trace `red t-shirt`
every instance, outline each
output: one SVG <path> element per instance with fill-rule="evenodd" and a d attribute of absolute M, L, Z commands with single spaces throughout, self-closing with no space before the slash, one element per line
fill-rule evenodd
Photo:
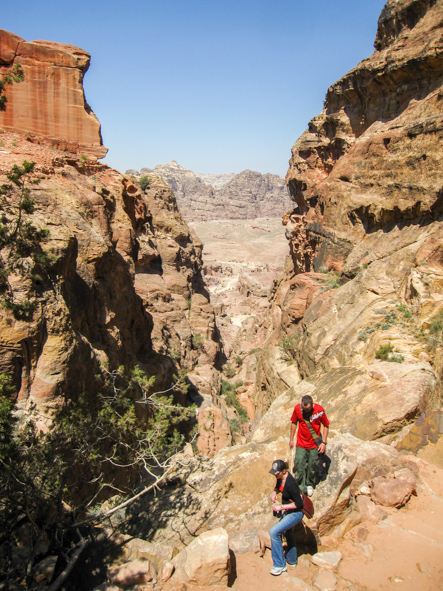
<path fill-rule="evenodd" d="M 314 449 L 317 447 L 314 442 L 313 438 L 303 418 L 300 403 L 295 406 L 291 419 L 291 422 L 295 423 L 299 423 L 297 435 L 296 446 L 306 449 Z M 330 423 L 322 406 L 314 403 L 313 408 L 313 412 L 310 418 L 310 422 L 313 429 L 317 435 L 320 435 L 321 428 L 321 424 L 328 427 Z"/>

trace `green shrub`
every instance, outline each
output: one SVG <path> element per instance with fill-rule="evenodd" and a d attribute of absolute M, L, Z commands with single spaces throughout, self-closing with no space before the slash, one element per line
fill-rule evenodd
<path fill-rule="evenodd" d="M 26 298 L 23 302 L 17 302 L 14 297 L 14 292 L 8 280 L 11 273 L 26 275 L 39 275 L 43 278 L 53 258 L 42 250 L 41 243 L 45 241 L 49 235 L 49 231 L 45 229 L 40 229 L 33 225 L 30 217 L 34 212 L 35 202 L 32 198 L 27 183 L 35 184 L 39 182 L 31 177 L 35 166 L 34 162 L 24 160 L 21 166 L 15 164 L 7 175 L 8 180 L 13 184 L 1 184 L 0 189 L 0 289 L 3 299 L 2 306 L 12 311 L 16 319 L 28 319 L 32 314 L 35 305 Z M 11 198 L 16 195 L 15 203 Z"/>
<path fill-rule="evenodd" d="M 244 422 L 248 419 L 248 415 L 246 410 L 242 407 L 240 403 L 236 392 L 235 387 L 225 380 L 222 380 L 221 389 L 221 394 L 225 396 L 225 401 L 227 405 L 235 409 L 239 416 L 240 421 Z"/>
<path fill-rule="evenodd" d="M 282 357 L 288 361 L 291 361 L 295 359 L 297 354 L 299 340 L 301 340 L 296 336 L 290 337 L 286 335 L 283 335 L 281 340 L 279 343 L 279 347 L 282 353 Z"/>
<path fill-rule="evenodd" d="M 399 363 L 405 362 L 404 361 L 405 359 L 403 355 L 399 353 L 393 353 L 392 356 L 389 357 L 388 361 Z"/>
<path fill-rule="evenodd" d="M 235 370 L 234 370 L 230 364 L 226 363 L 223 367 L 223 372 L 227 378 L 233 378 L 236 374 Z"/>
<path fill-rule="evenodd" d="M 143 191 L 144 191 L 148 188 L 150 184 L 152 179 L 148 176 L 146 175 L 144 175 L 140 177 L 139 182 L 140 185 Z"/>
<path fill-rule="evenodd" d="M 391 343 L 389 343 L 385 345 L 381 345 L 379 349 L 375 352 L 376 358 L 386 361 L 390 358 L 389 357 L 390 353 L 393 352 L 393 348 Z"/>
<path fill-rule="evenodd" d="M 204 337 L 199 333 L 195 333 L 197 334 L 192 335 L 192 345 L 194 349 L 199 349 L 203 347 L 204 339 Z"/>
<path fill-rule="evenodd" d="M 334 273 L 328 273 L 328 278 L 326 282 L 325 283 L 325 290 L 336 289 L 340 287 L 339 278 L 340 280 L 340 274 L 336 272 L 332 272 Z"/>
<path fill-rule="evenodd" d="M 19 418 L 11 394 L 12 388 L 8 377 L 0 374 L 0 460 L 2 476 L 0 490 L 0 515 L 2 546 L 0 557 L 0 572 L 12 581 L 24 581 L 33 570 L 34 564 L 42 559 L 41 553 L 29 552 L 19 561 L 12 558 L 18 545 L 34 548 L 40 539 L 47 539 L 51 554 L 56 554 L 62 568 L 66 567 L 80 531 L 87 538 L 89 529 L 75 523 L 107 491 L 118 490 L 130 496 L 127 502 L 135 501 L 130 475 L 139 482 L 153 482 L 169 469 L 174 454 L 183 448 L 184 436 L 178 429 L 179 425 L 188 424 L 195 416 L 195 407 L 183 407 L 175 402 L 173 396 L 156 394 L 152 389 L 154 378 L 149 378 L 138 368 L 128 372 L 121 368 L 111 372 L 103 368 L 103 373 L 96 376 L 97 396 L 93 398 L 80 395 L 77 401 L 66 400 L 64 406 L 54 411 L 50 431 L 41 432 L 35 423 L 31 407 L 26 418 Z M 28 541 L 23 545 L 24 536 L 17 532 L 24 525 Z M 183 391 L 178 380 L 171 389 Z M 103 520 L 104 514 L 90 516 L 94 520 Z M 19 586 L 29 589 L 35 585 Z M 69 512 L 62 508 L 70 505 Z"/>
<path fill-rule="evenodd" d="M 435 336 L 439 335 L 443 330 L 443 311 L 442 311 L 431 321 L 429 329 L 430 334 L 434 335 Z"/>

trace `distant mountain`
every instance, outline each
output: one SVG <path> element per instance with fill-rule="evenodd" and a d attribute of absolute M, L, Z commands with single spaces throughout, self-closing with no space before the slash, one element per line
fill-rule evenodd
<path fill-rule="evenodd" d="M 132 174 L 139 177 L 144 175 L 155 174 L 159 176 L 168 184 L 175 194 L 179 208 L 183 216 L 188 222 L 221 219 L 253 219 L 263 217 L 280 217 L 288 210 L 293 208 L 294 204 L 290 199 L 284 179 L 277 175 L 267 174 L 246 170 L 238 174 L 231 173 L 217 174 L 198 174 L 180 165 L 175 160 L 168 164 L 158 165 L 153 169 L 143 168 L 138 172 L 134 170 L 128 170 L 126 174 Z"/>

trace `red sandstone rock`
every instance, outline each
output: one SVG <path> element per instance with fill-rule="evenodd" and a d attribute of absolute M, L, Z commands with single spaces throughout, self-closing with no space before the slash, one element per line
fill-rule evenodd
<path fill-rule="evenodd" d="M 0 128 L 28 134 L 30 140 L 37 143 L 43 142 L 62 150 L 100 158 L 105 156 L 107 149 L 103 146 L 100 129 L 100 123 L 86 102 L 83 89 L 83 77 L 89 67 L 90 55 L 81 49 L 71 45 L 42 41 L 26 42 L 21 38 L 5 30 L 0 30 L 0 74 L 4 74 L 17 63 L 21 64 L 25 77 L 24 82 L 11 84 L 5 91 L 7 99 L 6 110 L 0 113 Z"/>
<path fill-rule="evenodd" d="M 394 476 L 390 477 L 383 476 L 379 476 L 373 479 L 368 483 L 371 491 L 371 499 L 377 504 L 385 506 L 397 507 L 401 507 L 407 503 L 411 496 L 415 492 L 416 482 L 415 477 L 411 471 L 407 469 L 403 469 L 396 472 Z"/>

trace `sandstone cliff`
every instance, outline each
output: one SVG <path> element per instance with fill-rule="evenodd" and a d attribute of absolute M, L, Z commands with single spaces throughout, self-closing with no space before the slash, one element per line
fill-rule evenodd
<path fill-rule="evenodd" d="M 308 391 L 329 409 L 337 428 L 352 432 L 359 438 L 400 442 L 422 412 L 441 406 L 443 282 L 442 173 L 443 120 L 442 111 L 443 54 L 441 45 L 443 2 L 405 0 L 387 3 L 380 16 L 375 52 L 328 89 L 323 112 L 311 121 L 308 129 L 293 146 L 287 180 L 296 208 L 284 218 L 293 263 L 277 287 L 272 304 L 273 329 L 268 342 L 284 342 L 303 381 L 296 387 L 296 396 Z M 270 348 L 263 355 L 261 381 L 267 385 L 268 398 L 257 398 L 257 405 L 264 411 L 272 399 L 298 378 L 292 373 L 290 382 L 274 369 L 282 347 Z"/>
<path fill-rule="evenodd" d="M 90 55 L 82 49 L 69 45 L 45 41 L 26 42 L 18 36 L 0 29 L 0 75 L 7 73 L 15 64 L 21 64 L 24 74 L 24 82 L 7 87 L 7 108 L 5 112 L 0 111 L 0 128 L 27 134 L 29 141 L 37 143 L 43 141 L 49 145 L 59 149 L 100 158 L 105 156 L 107 149 L 103 146 L 99 122 L 85 99 L 82 82 L 90 62 Z"/>
<path fill-rule="evenodd" d="M 25 160 L 35 163 L 35 168 L 27 182 L 31 199 L 36 202 L 31 222 L 37 229 L 49 231 L 49 238 L 41 244 L 44 266 L 27 257 L 8 278 L 9 299 L 17 306 L 27 307 L 27 314 L 17 314 L 13 309 L 1 308 L 0 371 L 12 376 L 23 413 L 35 407 L 41 426 L 47 425 L 49 414 L 66 399 L 76 399 L 80 393 L 95 397 L 94 376 L 100 372 L 138 365 L 148 374 L 156 377 L 155 389 L 170 389 L 180 369 L 188 373 L 188 398 L 176 390 L 183 402 L 196 402 L 200 408 L 198 420 L 206 423 L 199 444 L 202 452 L 210 455 L 231 441 L 230 428 L 219 403 L 221 347 L 213 308 L 202 277 L 202 244 L 184 222 L 171 189 L 157 175 L 151 175 L 149 186 L 142 189 L 137 182 L 98 162 L 96 157 L 104 154 L 97 121 L 85 103 L 82 80 L 89 63 L 89 54 L 77 48 L 44 42 L 27 43 L 8 32 L 0 32 L 1 59 L 6 68 L 19 58 L 25 73 L 25 81 L 8 86 L 6 110 L 0 114 L 2 148 L 0 156 L 0 181 L 8 184 L 7 173 Z M 17 212 L 19 193 L 17 189 L 6 206 Z M 218 433 L 207 419 L 208 413 L 217 419 Z"/>
<path fill-rule="evenodd" d="M 443 332 L 443 240 L 441 150 L 442 146 L 441 109 L 443 62 L 441 41 L 443 2 L 405 0 L 387 3 L 380 18 L 375 53 L 329 89 L 325 108 L 294 146 L 287 179 L 296 207 L 285 219 L 292 257 L 276 284 L 271 304 L 267 338 L 259 354 L 258 388 L 255 393 L 256 420 L 250 442 L 240 447 L 226 448 L 207 465 L 192 464 L 182 481 L 179 496 L 176 489 L 134 512 L 152 534 L 171 544 L 209 527 L 224 527 L 237 543 L 246 545 L 260 529 L 272 524 L 267 495 L 273 483 L 263 477 L 275 457 L 288 458 L 289 419 L 294 405 L 306 393 L 325 406 L 332 423 L 327 452 L 320 468 L 314 499 L 317 514 L 297 532 L 308 553 L 316 552 L 308 544 L 327 544 L 333 549 L 353 529 L 358 523 L 379 522 L 383 517 L 370 495 L 369 480 L 381 477 L 391 484 L 407 473 L 413 482 L 427 452 L 441 463 L 442 352 Z M 172 497 L 184 500 L 180 518 L 170 508 Z M 357 583 L 373 588 L 367 576 Z M 137 532 L 136 518 L 128 533 Z M 416 490 L 425 495 L 426 484 Z"/>
<path fill-rule="evenodd" d="M 139 173 L 133 170 L 126 171 L 137 176 L 156 174 L 165 180 L 174 192 L 182 215 L 189 222 L 223 219 L 254 219 L 260 217 L 274 217 L 282 215 L 288 210 L 293 208 L 283 179 L 277 176 L 268 173 L 263 175 L 257 172 L 246 170 L 238 174 L 229 173 L 225 175 L 199 175 L 173 161 L 166 165 L 158 165 L 154 169 L 142 168 Z"/>

